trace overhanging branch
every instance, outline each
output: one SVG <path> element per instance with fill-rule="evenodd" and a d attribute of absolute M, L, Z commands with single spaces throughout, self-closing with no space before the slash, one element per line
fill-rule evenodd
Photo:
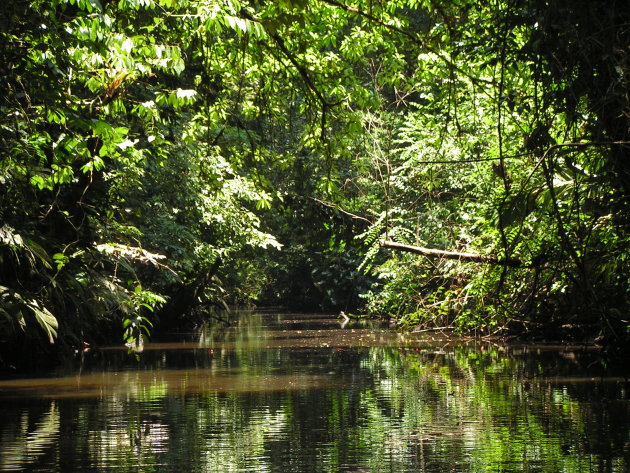
<path fill-rule="evenodd" d="M 301 64 L 293 53 L 289 50 L 281 36 L 276 33 L 271 31 L 258 19 L 254 17 L 246 10 L 242 8 L 241 15 L 247 20 L 261 24 L 265 29 L 267 34 L 275 43 L 278 48 L 298 72 L 306 86 L 308 92 L 312 94 L 321 105 L 322 109 L 321 126 L 321 139 L 324 140 L 326 127 L 326 117 L 330 109 L 341 103 L 341 101 L 334 103 L 328 101 L 315 83 L 307 67 Z"/>
<path fill-rule="evenodd" d="M 501 258 L 491 255 L 484 255 L 473 253 L 456 252 L 412 246 L 399 243 L 388 240 L 384 240 L 379 243 L 381 247 L 390 249 L 418 254 L 428 257 L 435 257 L 449 259 L 453 259 L 468 262 L 475 262 L 487 264 L 491 264 L 510 267 L 523 267 L 522 260 L 511 258 Z"/>

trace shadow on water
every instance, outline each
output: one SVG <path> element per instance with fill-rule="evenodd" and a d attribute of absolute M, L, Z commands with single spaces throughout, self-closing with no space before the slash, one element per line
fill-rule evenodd
<path fill-rule="evenodd" d="M 232 327 L 208 326 L 196 333 L 176 334 L 146 345 L 138 361 L 120 347 L 107 347 L 86 353 L 81 367 L 59 370 L 45 378 L 0 380 L 0 471 L 235 472 L 435 472 L 452 471 L 621 472 L 630 470 L 630 406 L 626 373 L 602 373 L 593 351 L 578 347 L 542 347 L 512 346 L 467 340 L 431 339 L 426 335 L 402 334 L 381 326 L 352 322 L 346 325 L 334 317 L 304 314 L 244 313 Z"/>

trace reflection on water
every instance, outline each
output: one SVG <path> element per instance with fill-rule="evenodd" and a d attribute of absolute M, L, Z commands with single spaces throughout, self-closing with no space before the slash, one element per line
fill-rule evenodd
<path fill-rule="evenodd" d="M 46 412 L 30 431 L 28 430 L 29 420 L 29 413 L 26 409 L 20 412 L 20 421 L 19 430 L 16 432 L 15 439 L 0 444 L 2 450 L 0 458 L 0 471 L 5 471 L 20 470 L 26 465 L 33 462 L 58 440 L 59 432 L 59 415 L 54 402 L 51 402 Z"/>
<path fill-rule="evenodd" d="M 197 334 L 146 345 L 139 361 L 129 357 L 124 349 L 108 348 L 90 351 L 79 368 L 39 379 L 0 380 L 0 471 L 93 472 L 109 471 L 124 472 L 482 472 L 630 472 L 630 410 L 625 373 L 597 373 L 596 354 L 582 349 L 510 347 L 485 343 L 423 339 L 381 328 L 351 323 L 343 328 L 336 318 L 290 314 L 281 315 L 245 313 L 234 327 L 206 329 Z"/>

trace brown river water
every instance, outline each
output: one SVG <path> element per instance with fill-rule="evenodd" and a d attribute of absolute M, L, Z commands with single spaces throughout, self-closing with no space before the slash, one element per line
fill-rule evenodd
<path fill-rule="evenodd" d="M 565 472 L 630 472 L 630 368 L 604 369 L 597 350 L 580 347 L 507 345 L 486 341 L 444 339 L 425 333 L 401 333 L 384 326 L 353 321 L 346 323 L 334 316 L 246 312 L 232 316 L 235 322 L 229 327 L 207 327 L 195 333 L 174 334 L 147 344 L 137 358 L 122 347 L 95 348 L 75 358 L 74 362 L 38 378 L 0 380 L 0 471 L 43 472 Z"/>

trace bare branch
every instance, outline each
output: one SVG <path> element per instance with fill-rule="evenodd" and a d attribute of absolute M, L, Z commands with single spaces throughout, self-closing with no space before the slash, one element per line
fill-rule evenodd
<path fill-rule="evenodd" d="M 448 259 L 453 259 L 468 262 L 476 262 L 511 267 L 520 267 L 524 265 L 521 260 L 512 258 L 501 258 L 491 255 L 484 255 L 473 253 L 456 252 L 412 246 L 399 243 L 387 240 L 384 240 L 380 242 L 380 247 L 418 254 L 428 257 L 436 257 Z"/>

